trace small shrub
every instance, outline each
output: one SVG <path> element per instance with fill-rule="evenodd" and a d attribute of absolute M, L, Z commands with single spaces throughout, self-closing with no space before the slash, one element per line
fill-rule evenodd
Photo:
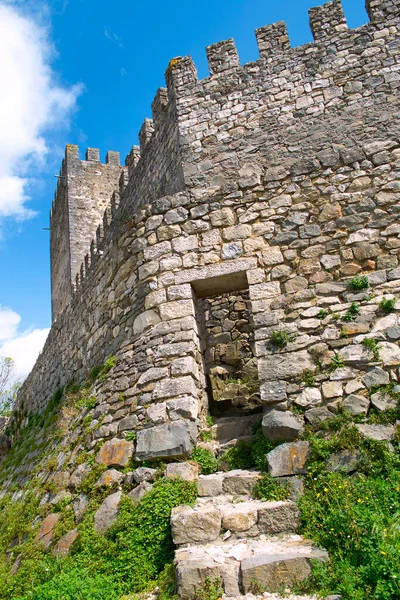
<path fill-rule="evenodd" d="M 321 309 L 316 316 L 317 318 L 321 320 L 325 318 L 328 314 L 328 313 L 325 309 Z"/>
<path fill-rule="evenodd" d="M 137 432 L 135 431 L 129 431 L 125 433 L 125 440 L 128 441 L 135 441 L 137 436 Z"/>
<path fill-rule="evenodd" d="M 396 299 L 394 298 L 391 299 L 383 298 L 379 304 L 379 309 L 386 314 L 389 314 L 394 311 L 395 306 L 396 302 Z"/>
<path fill-rule="evenodd" d="M 370 288 L 370 282 L 367 276 L 354 276 L 348 283 L 348 289 L 349 289 L 353 291 L 359 291 Z"/>
<path fill-rule="evenodd" d="M 289 496 L 289 491 L 286 485 L 280 484 L 268 474 L 264 474 L 261 480 L 255 485 L 254 495 L 258 498 L 263 501 L 275 501 L 286 500 Z"/>
<path fill-rule="evenodd" d="M 345 364 L 338 354 L 336 354 L 332 357 L 331 362 L 328 366 L 328 371 L 333 371 L 337 369 L 337 368 L 341 368 L 345 366 Z"/>
<path fill-rule="evenodd" d="M 271 334 L 270 338 L 270 342 L 274 347 L 278 348 L 282 348 L 286 346 L 289 342 L 295 340 L 295 335 L 291 334 L 284 330 L 274 330 Z"/>
<path fill-rule="evenodd" d="M 356 302 L 352 302 L 351 305 L 345 314 L 343 318 L 344 323 L 345 322 L 350 322 L 352 321 L 359 315 L 360 311 L 360 306 Z"/>
<path fill-rule="evenodd" d="M 215 457 L 210 450 L 199 447 L 196 447 L 192 453 L 192 458 L 199 466 L 201 473 L 206 474 L 204 475 L 215 473 L 218 469 L 218 461 Z"/>
<path fill-rule="evenodd" d="M 374 360 L 376 361 L 380 361 L 380 356 L 379 352 L 381 347 L 379 345 L 377 341 L 373 338 L 364 338 L 362 341 L 362 345 L 373 353 Z"/>
<path fill-rule="evenodd" d="M 331 315 L 333 320 L 336 321 L 338 321 L 340 318 L 340 314 L 336 312 L 335 313 L 331 313 L 333 314 Z"/>
<path fill-rule="evenodd" d="M 224 591 L 222 587 L 222 583 L 220 578 L 211 579 L 211 577 L 207 576 L 202 587 L 198 589 L 196 589 L 195 593 L 194 600 L 217 600 L 222 597 Z"/>
<path fill-rule="evenodd" d="M 311 370 L 307 369 L 303 371 L 301 378 L 301 382 L 304 383 L 306 387 L 311 387 L 315 386 L 315 376 L 314 374 Z"/>

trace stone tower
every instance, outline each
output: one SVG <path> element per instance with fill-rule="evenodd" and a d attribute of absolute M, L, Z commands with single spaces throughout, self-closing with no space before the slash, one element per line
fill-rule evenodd
<path fill-rule="evenodd" d="M 109 206 L 112 193 L 117 188 L 121 174 L 124 169 L 120 166 L 120 157 L 118 152 L 107 152 L 106 164 L 100 164 L 100 154 L 98 149 L 88 148 L 84 162 L 79 160 L 78 147 L 73 145 L 67 145 L 65 154 L 54 199 L 50 216 L 51 285 L 52 293 L 52 316 L 53 322 L 70 300 L 76 280 L 91 242 L 96 236 L 96 231 L 103 221 L 104 212 Z"/>

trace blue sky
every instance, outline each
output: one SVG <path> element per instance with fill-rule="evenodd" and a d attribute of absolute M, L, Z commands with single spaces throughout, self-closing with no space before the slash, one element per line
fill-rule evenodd
<path fill-rule="evenodd" d="M 42 229 L 48 226 L 48 216 L 65 143 L 79 144 L 82 159 L 87 146 L 100 148 L 103 161 L 107 150 L 120 150 L 122 161 L 136 140 L 144 117 L 151 117 L 150 106 L 158 87 L 164 85 L 164 71 L 173 56 L 191 54 L 202 78 L 208 75 L 205 46 L 230 37 L 234 37 L 242 64 L 258 58 L 254 29 L 279 20 L 286 20 L 292 45 L 297 46 L 311 41 L 307 9 L 321 2 L 317 0 L 203 0 L 199 2 L 153 0 L 149 2 L 134 0 L 52 0 L 48 3 L 37 0 L 0 0 L 0 51 L 4 64 L 0 68 L 0 76 L 7 91 L 6 98 L 0 95 L 0 154 L 0 228 L 0 355 L 13 354 L 19 364 L 19 376 L 25 375 L 46 336 L 50 321 L 49 232 Z M 356 27 L 368 22 L 363 0 L 342 0 L 349 26 Z"/>

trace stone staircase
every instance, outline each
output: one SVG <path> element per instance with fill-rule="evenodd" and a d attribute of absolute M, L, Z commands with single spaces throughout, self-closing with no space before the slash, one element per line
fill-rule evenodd
<path fill-rule="evenodd" d="M 175 562 L 178 592 L 182 600 L 194 600 L 208 577 L 212 582 L 219 579 L 227 596 L 237 597 L 241 594 L 278 591 L 283 586 L 297 582 L 309 576 L 311 572 L 310 559 L 327 560 L 327 553 L 315 547 L 296 533 L 300 523 L 299 509 L 293 501 L 262 502 L 253 498 L 254 488 L 261 475 L 255 471 L 234 470 L 229 472 L 199 477 L 198 482 L 199 497 L 194 507 L 182 506 L 173 509 L 171 516 L 172 535 L 176 547 Z"/>

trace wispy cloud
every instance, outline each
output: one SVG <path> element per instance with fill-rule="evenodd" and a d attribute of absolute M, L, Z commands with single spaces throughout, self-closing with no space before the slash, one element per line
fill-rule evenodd
<path fill-rule="evenodd" d="M 15 363 L 15 370 L 13 373 L 13 380 L 10 384 L 16 381 L 20 381 L 24 380 L 31 370 L 43 346 L 48 334 L 49 329 L 32 328 L 22 331 L 19 328 L 21 320 L 20 315 L 10 308 L 0 306 L 0 356 L 5 357 L 11 357 Z"/>
<path fill-rule="evenodd" d="M 5 217 L 21 220 L 30 218 L 34 214 L 27 204 L 29 197 L 29 185 L 34 172 L 43 164 L 48 150 L 48 136 L 60 127 L 60 122 L 65 126 L 76 107 L 77 98 L 82 88 L 78 85 L 67 88 L 58 84 L 57 77 L 51 66 L 53 50 L 49 37 L 48 30 L 33 17 L 31 12 L 25 14 L 20 3 L 11 3 L 0 0 L 0 82 L 3 82 L 3 92 L 0 96 L 0 224 Z"/>
<path fill-rule="evenodd" d="M 122 41 L 122 38 L 112 31 L 109 27 L 105 26 L 104 27 L 104 34 L 106 38 L 114 44 L 121 48 L 125 46 L 124 45 Z"/>

